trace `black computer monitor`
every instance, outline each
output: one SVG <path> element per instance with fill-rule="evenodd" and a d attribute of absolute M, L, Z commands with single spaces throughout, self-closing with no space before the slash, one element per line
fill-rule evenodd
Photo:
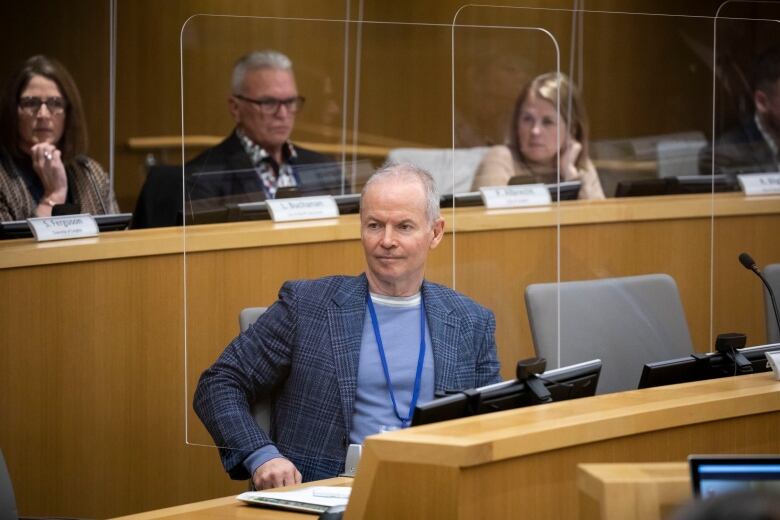
<path fill-rule="evenodd" d="M 739 375 L 746 373 L 754 373 L 770 371 L 765 354 L 767 352 L 780 352 L 780 343 L 766 345 L 737 349 L 735 350 L 750 362 L 752 372 L 736 370 L 733 362 L 721 353 L 692 354 L 691 356 L 663 361 L 650 363 L 644 365 L 638 387 L 638 389 Z"/>
<path fill-rule="evenodd" d="M 414 426 L 482 414 L 528 406 L 543 404 L 535 392 L 530 389 L 527 382 L 515 379 L 445 396 L 415 407 L 412 424 Z M 599 359 L 543 372 L 538 378 L 549 392 L 553 402 L 595 395 L 602 364 Z"/>
<path fill-rule="evenodd" d="M 670 194 L 716 193 L 736 191 L 740 188 L 735 177 L 723 174 L 717 175 L 690 175 L 671 177 Z"/>
<path fill-rule="evenodd" d="M 626 197 L 653 196 L 664 195 L 668 194 L 670 182 L 668 178 L 651 178 L 649 179 L 623 180 L 618 182 L 615 192 L 615 197 Z"/>
<path fill-rule="evenodd" d="M 686 175 L 660 178 L 629 180 L 620 181 L 616 188 L 615 197 L 625 197 L 648 196 L 722 192 L 734 191 L 738 189 L 738 185 L 732 177 L 725 175 Z"/>
<path fill-rule="evenodd" d="M 93 215 L 100 231 L 101 232 L 123 230 L 127 228 L 132 217 L 132 213 L 118 213 L 120 214 L 98 215 Z M 0 239 L 29 238 L 34 236 L 26 220 L 19 220 L 17 221 L 10 221 L 0 222 Z"/>
<path fill-rule="evenodd" d="M 559 201 L 559 191 L 560 193 L 560 200 L 577 200 L 581 185 L 581 181 L 568 181 L 556 182 L 555 177 L 548 179 L 552 176 L 544 176 L 546 180 L 537 178 L 530 176 L 515 176 L 510 178 L 508 185 L 512 186 L 517 185 L 521 185 L 544 182 L 551 196 L 553 202 Z"/>

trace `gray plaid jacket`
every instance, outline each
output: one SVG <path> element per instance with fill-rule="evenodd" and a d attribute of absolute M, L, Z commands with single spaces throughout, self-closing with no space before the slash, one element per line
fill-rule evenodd
<path fill-rule="evenodd" d="M 250 478 L 241 462 L 253 451 L 272 442 L 296 465 L 306 481 L 335 476 L 343 470 L 353 411 L 368 281 L 363 274 L 358 277 L 336 276 L 314 280 L 286 282 L 280 290 L 279 298 L 254 325 L 231 342 L 213 365 L 202 374 L 194 399 L 194 408 L 218 446 L 223 465 L 233 479 Z M 500 381 L 494 336 L 495 320 L 491 312 L 470 299 L 443 286 L 424 281 L 422 289 L 434 356 L 435 391 L 461 390 Z M 262 396 L 271 396 L 273 400 L 272 432 L 266 432 L 257 426 L 250 412 L 250 404 Z"/>

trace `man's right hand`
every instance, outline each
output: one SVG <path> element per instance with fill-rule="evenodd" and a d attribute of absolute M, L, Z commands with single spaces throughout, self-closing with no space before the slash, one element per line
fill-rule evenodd
<path fill-rule="evenodd" d="M 255 490 L 261 490 L 290 485 L 302 483 L 302 476 L 292 462 L 284 458 L 274 458 L 259 466 L 255 471 L 252 478 Z"/>

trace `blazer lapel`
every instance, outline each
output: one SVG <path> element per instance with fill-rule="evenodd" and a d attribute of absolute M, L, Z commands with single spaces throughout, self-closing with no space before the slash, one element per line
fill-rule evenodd
<path fill-rule="evenodd" d="M 432 284 L 424 281 L 422 290 L 426 311 L 428 324 L 430 331 L 434 361 L 435 391 L 439 392 L 454 388 L 457 358 L 457 347 L 459 343 L 459 324 L 457 319 L 451 314 L 452 308 L 449 296 Z"/>
<path fill-rule="evenodd" d="M 367 292 L 367 282 L 364 274 L 350 280 L 333 298 L 333 302 L 327 310 L 333 356 L 344 416 L 346 430 L 350 432 L 356 390 L 358 369 L 365 309 L 365 299 Z"/>

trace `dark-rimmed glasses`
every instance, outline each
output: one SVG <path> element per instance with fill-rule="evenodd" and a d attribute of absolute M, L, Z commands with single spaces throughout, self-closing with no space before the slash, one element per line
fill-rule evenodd
<path fill-rule="evenodd" d="M 36 116 L 39 112 L 42 106 L 45 104 L 50 114 L 55 115 L 59 115 L 63 114 L 67 106 L 65 99 L 61 97 L 52 97 L 48 98 L 34 97 L 21 97 L 17 106 L 25 113 L 32 116 Z"/>
<path fill-rule="evenodd" d="M 254 104 L 263 114 L 270 115 L 275 115 L 283 104 L 291 114 L 295 114 L 303 105 L 306 99 L 302 96 L 298 96 L 285 99 L 280 99 L 271 97 L 267 97 L 256 99 L 249 98 L 239 94 L 234 94 L 234 97 L 243 101 Z"/>

